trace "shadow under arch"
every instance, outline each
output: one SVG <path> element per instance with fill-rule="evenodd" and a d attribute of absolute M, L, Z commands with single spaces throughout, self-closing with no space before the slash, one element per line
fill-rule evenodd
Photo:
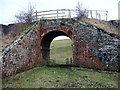
<path fill-rule="evenodd" d="M 43 59 L 42 62 L 44 64 L 48 64 L 50 60 L 50 45 L 54 38 L 60 36 L 65 36 L 70 38 L 72 42 L 72 37 L 66 33 L 62 31 L 57 30 L 55 31 L 51 31 L 44 35 L 41 41 L 41 45 L 39 46 L 41 46 L 41 50 L 42 58 Z M 72 48 L 73 48 L 73 47 L 72 46 Z"/>

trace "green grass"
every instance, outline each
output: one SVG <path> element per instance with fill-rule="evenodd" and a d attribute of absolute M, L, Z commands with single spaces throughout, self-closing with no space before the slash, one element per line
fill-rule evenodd
<path fill-rule="evenodd" d="M 3 88 L 117 88 L 118 86 L 118 74 L 117 72 L 103 71 L 96 71 L 92 69 L 89 69 L 77 67 L 39 67 L 30 70 L 26 72 L 21 73 L 14 76 L 13 76 L 3 79 Z"/>
<path fill-rule="evenodd" d="M 50 56 L 52 60 L 55 60 L 53 61 L 57 64 L 66 64 L 66 59 L 68 58 L 69 59 L 73 57 L 72 46 L 72 41 L 70 39 L 66 39 L 64 40 L 56 40 L 51 43 L 51 49 L 50 54 L 51 52 Z"/>
<path fill-rule="evenodd" d="M 60 65 L 62 66 L 49 66 L 37 67 L 33 69 L 29 70 L 25 72 L 20 73 L 16 75 L 9 77 L 3 79 L 3 88 L 118 88 L 118 74 L 120 73 L 113 71 L 106 71 L 90 69 L 80 67 L 76 67 L 70 66 Z M 51 58 L 56 60 L 56 63 L 59 64 L 65 64 L 65 59 L 62 58 L 67 58 L 72 56 L 72 51 L 71 42 L 72 44 L 71 40 L 59 40 L 57 41 L 53 41 L 51 45 Z M 56 52 L 58 53 L 55 53 Z"/>

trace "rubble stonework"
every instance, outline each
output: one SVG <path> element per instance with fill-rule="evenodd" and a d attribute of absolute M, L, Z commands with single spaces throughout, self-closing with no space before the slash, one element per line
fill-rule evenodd
<path fill-rule="evenodd" d="M 4 50 L 2 58 L 2 77 L 4 77 L 12 75 L 22 71 L 24 71 L 34 67 L 40 65 L 44 63 L 49 63 L 50 57 L 50 44 L 55 37 L 60 36 L 62 35 L 67 36 L 72 40 L 73 44 L 73 61 L 75 65 L 86 67 L 102 69 L 114 70 L 118 70 L 119 51 L 120 45 L 120 37 L 117 36 L 106 32 L 103 30 L 90 25 L 80 21 L 76 19 L 61 19 L 57 20 L 41 20 L 38 25 L 36 25 L 27 33 L 22 36 L 21 39 L 15 42 L 13 42 L 13 44 Z"/>

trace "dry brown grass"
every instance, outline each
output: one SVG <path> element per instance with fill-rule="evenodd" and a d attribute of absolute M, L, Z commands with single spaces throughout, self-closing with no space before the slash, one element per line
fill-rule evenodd
<path fill-rule="evenodd" d="M 93 19 L 87 18 L 82 18 L 81 20 L 87 23 L 95 26 L 104 30 L 109 33 L 115 34 L 120 36 L 120 29 L 119 31 L 120 26 L 116 26 L 109 22 L 110 21 L 105 21 L 92 18 Z M 120 21 L 116 21 L 117 24 L 120 24 Z"/>

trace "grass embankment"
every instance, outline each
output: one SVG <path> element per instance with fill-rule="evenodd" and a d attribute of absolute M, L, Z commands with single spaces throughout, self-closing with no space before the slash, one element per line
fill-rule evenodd
<path fill-rule="evenodd" d="M 118 88 L 118 72 L 107 71 L 103 71 L 90 69 L 78 67 L 67 66 L 63 65 L 65 66 L 52 66 L 48 67 L 44 66 L 45 67 L 39 67 L 29 70 L 25 72 L 20 73 L 16 75 L 3 79 L 3 88 Z M 52 45 L 51 46 L 51 58 L 55 59 L 57 64 L 60 63 L 65 63 L 65 59 L 63 59 L 63 56 L 67 56 L 65 58 L 71 57 L 70 44 L 71 43 L 70 40 L 62 40 L 58 41 L 53 41 Z M 68 55 L 63 55 L 66 53 Z M 68 45 L 69 47 L 69 48 L 67 47 Z M 56 51 L 57 53 L 54 52 Z"/>
<path fill-rule="evenodd" d="M 117 72 L 103 71 L 95 71 L 91 69 L 82 68 L 76 67 L 39 67 L 30 70 L 26 72 L 21 73 L 11 77 L 7 78 L 6 77 L 3 81 L 3 88 L 117 88 L 118 86 L 118 74 Z"/>
<path fill-rule="evenodd" d="M 16 40 L 22 35 L 26 32 L 28 32 L 26 31 L 33 27 L 36 23 L 34 23 L 28 26 L 24 29 L 22 26 L 20 31 L 19 28 L 16 28 L 16 31 L 13 31 L 11 30 L 8 35 L 7 35 L 3 37 L 2 38 L 2 43 L 0 45 L 0 51 L 9 45 L 12 41 Z M 15 30 L 15 27 L 14 28 Z"/>
<path fill-rule="evenodd" d="M 115 26 L 115 25 L 111 23 L 110 22 L 110 21 L 99 20 L 94 18 L 82 18 L 82 21 L 94 26 L 95 26 L 102 29 L 107 32 L 113 34 L 118 35 L 116 36 L 120 36 L 120 31 L 119 30 L 120 26 Z M 119 20 L 117 21 L 114 20 L 114 24 L 116 22 L 116 24 L 120 24 L 120 21 Z"/>

